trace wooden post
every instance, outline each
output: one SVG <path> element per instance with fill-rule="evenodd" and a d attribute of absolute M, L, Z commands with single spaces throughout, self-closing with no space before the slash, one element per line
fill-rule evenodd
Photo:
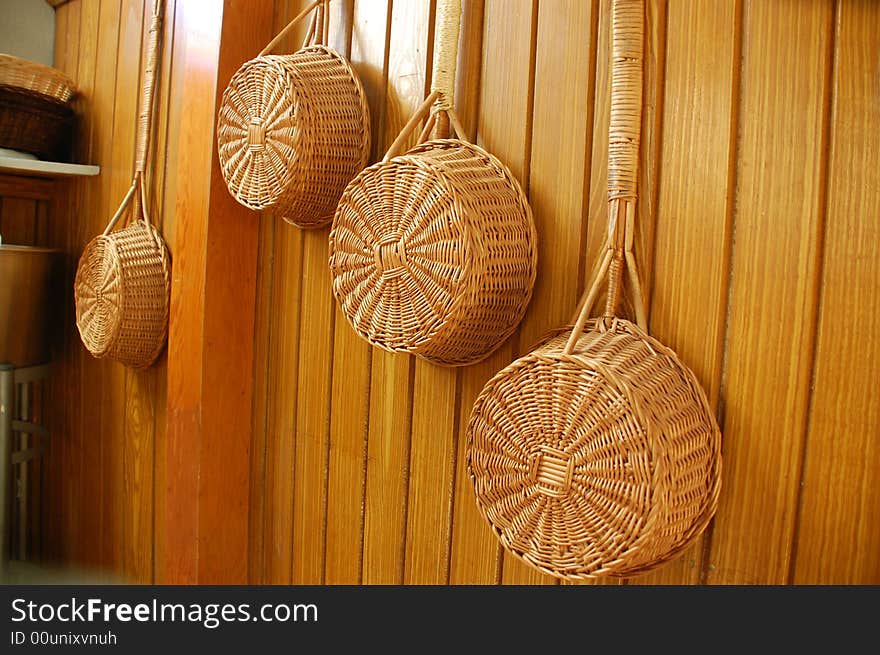
<path fill-rule="evenodd" d="M 255 55 L 272 38 L 272 3 L 241 0 L 204 0 L 198 3 L 178 2 L 175 34 L 174 75 L 182 75 L 179 124 L 176 129 L 179 178 L 176 182 L 176 225 L 172 242 L 173 276 L 168 355 L 167 430 L 164 452 L 157 453 L 165 470 L 165 484 L 158 489 L 156 582 L 168 584 L 247 583 L 249 463 L 253 374 L 254 315 L 259 217 L 230 198 L 216 159 L 215 115 L 226 84 L 240 64 Z"/>

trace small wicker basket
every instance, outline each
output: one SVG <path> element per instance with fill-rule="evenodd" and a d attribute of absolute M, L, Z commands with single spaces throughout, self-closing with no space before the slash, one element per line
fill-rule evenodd
<path fill-rule="evenodd" d="M 135 174 L 131 187 L 103 233 L 89 243 L 81 256 L 74 284 L 77 326 L 84 345 L 96 357 L 113 359 L 133 368 L 149 367 L 162 351 L 166 342 L 170 300 L 170 259 L 166 245 L 158 231 L 152 224 L 146 208 L 145 175 L 153 99 L 153 91 L 158 55 L 163 0 L 157 0 L 151 25 L 138 132 Z M 131 224 L 120 230 L 112 231 L 117 222 L 128 210 Z"/>
<path fill-rule="evenodd" d="M 528 200 L 511 172 L 494 156 L 464 139 L 463 131 L 451 107 L 460 6 L 457 0 L 438 4 L 438 20 L 441 24 L 440 47 L 434 73 L 434 89 L 392 145 L 382 161 L 364 170 L 349 184 L 339 203 L 330 235 L 330 263 L 333 291 L 347 319 L 362 337 L 385 350 L 415 354 L 434 363 L 452 366 L 470 364 L 491 354 L 515 329 L 527 307 L 534 284 L 537 254 L 536 233 Z M 421 144 L 398 156 L 398 152 L 424 117 L 429 118 L 418 140 Z M 450 128 L 459 138 L 423 141 L 433 130 L 441 136 Z"/>
<path fill-rule="evenodd" d="M 326 39 L 327 23 L 326 0 L 319 0 L 294 19 L 256 58 L 245 63 L 234 75 L 224 93 L 218 117 L 217 138 L 221 169 L 230 193 L 247 208 L 277 212 L 287 221 L 303 228 L 318 228 L 329 223 L 342 193 L 348 183 L 367 164 L 370 148 L 370 117 L 365 93 L 358 77 L 344 57 L 321 43 Z M 267 55 L 289 30 L 314 9 L 313 22 L 303 48 L 293 55 Z"/>
<path fill-rule="evenodd" d="M 701 533 L 715 512 L 720 486 L 720 433 L 705 395 L 693 373 L 667 348 L 647 334 L 644 307 L 632 250 L 641 108 L 643 0 L 614 0 L 612 8 L 613 41 L 612 100 L 609 148 L 609 230 L 605 252 L 594 283 L 583 300 L 573 329 L 558 331 L 539 347 L 510 365 L 488 381 L 475 404 L 468 427 L 468 466 L 480 511 L 508 550 L 540 571 L 565 579 L 586 579 L 607 576 L 628 576 L 645 572 L 674 557 Z M 639 326 L 615 316 L 624 269 L 630 274 Z M 603 319 L 587 319 L 606 275 L 609 294 Z"/>

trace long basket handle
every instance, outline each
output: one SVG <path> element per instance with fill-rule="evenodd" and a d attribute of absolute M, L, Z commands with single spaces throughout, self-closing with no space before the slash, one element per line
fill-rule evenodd
<path fill-rule="evenodd" d="M 382 161 L 387 161 L 393 157 L 399 155 L 413 132 L 421 121 L 427 119 L 417 139 L 417 144 L 426 141 L 432 133 L 434 138 L 448 138 L 452 135 L 466 141 L 465 131 L 453 109 L 461 9 L 461 0 L 438 0 L 435 23 L 436 44 L 432 73 L 431 91 L 403 128 L 384 156 Z"/>
<path fill-rule="evenodd" d="M 265 46 L 258 56 L 262 57 L 270 53 L 299 22 L 320 6 L 326 6 L 330 0 L 315 0 L 295 17 Z M 309 42 L 315 33 L 319 33 L 323 39 L 326 29 L 326 25 L 322 17 L 319 21 L 315 21 L 313 16 L 313 22 L 309 30 L 305 42 Z M 322 23 L 316 29 L 316 22 Z M 321 14 L 326 15 L 327 11 L 322 11 Z"/>
<path fill-rule="evenodd" d="M 620 297 L 623 272 L 627 271 L 632 282 L 637 323 L 643 329 L 647 328 L 646 313 L 633 248 L 641 124 L 643 84 L 643 53 L 644 7 L 643 0 L 613 0 L 611 11 L 612 26 L 611 67 L 611 111 L 609 125 L 608 156 L 608 227 L 604 252 L 596 278 L 582 299 L 576 322 L 564 350 L 567 355 L 572 352 L 583 329 L 599 291 L 603 279 L 607 277 L 607 298 L 604 316 L 609 319 L 614 316 Z"/>
<path fill-rule="evenodd" d="M 439 93 L 431 114 L 434 118 L 433 133 L 434 138 L 448 138 L 450 131 L 450 122 L 449 112 L 453 110 L 456 78 L 461 10 L 461 0 L 438 0 L 435 24 L 435 38 L 436 44 L 432 72 L 431 91 Z"/>
<path fill-rule="evenodd" d="M 132 215 L 142 215 L 146 225 L 151 224 L 147 208 L 145 186 L 144 180 L 149 151 L 156 73 L 158 68 L 164 6 L 164 0 L 155 0 L 154 8 L 148 34 L 148 40 L 139 114 L 137 127 L 135 169 L 131 186 L 103 232 L 104 236 L 110 233 L 133 199 L 135 204 Z"/>

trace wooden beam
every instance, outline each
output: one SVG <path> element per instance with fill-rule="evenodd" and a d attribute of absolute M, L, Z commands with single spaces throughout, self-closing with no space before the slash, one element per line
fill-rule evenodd
<path fill-rule="evenodd" d="M 177 19 L 184 43 L 175 66 L 183 77 L 180 120 L 177 132 L 180 176 L 176 191 L 176 231 L 172 246 L 173 270 L 171 317 L 169 331 L 167 433 L 165 453 L 166 481 L 162 493 L 165 510 L 159 531 L 164 564 L 157 583 L 243 583 L 247 582 L 249 463 L 253 382 L 252 376 L 258 232 L 259 218 L 235 202 L 228 193 L 217 162 L 214 125 L 217 107 L 227 82 L 242 62 L 254 56 L 271 37 L 272 4 L 227 0 L 207 0 L 201 3 L 180 3 Z"/>

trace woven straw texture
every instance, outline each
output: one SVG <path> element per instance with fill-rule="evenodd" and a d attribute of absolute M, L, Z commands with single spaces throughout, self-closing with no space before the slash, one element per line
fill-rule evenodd
<path fill-rule="evenodd" d="M 295 225 L 306 228 L 321 227 L 330 221 L 343 190 L 367 162 L 370 148 L 370 118 L 365 94 L 359 79 L 346 60 L 333 50 L 322 45 L 312 45 L 290 55 L 265 55 L 247 62 L 236 72 L 224 93 L 218 120 L 218 149 L 221 168 L 230 193 L 242 204 L 252 209 L 276 212 Z"/>
<path fill-rule="evenodd" d="M 591 320 L 572 353 L 564 354 L 567 331 L 509 366 L 487 383 L 474 408 L 468 429 L 469 467 L 480 509 L 506 548 L 540 571 L 572 580 L 642 573 L 670 559 L 704 529 L 715 510 L 719 491 L 720 435 L 703 392 L 692 373 L 669 350 L 630 322 L 614 319 L 607 328 Z"/>
<path fill-rule="evenodd" d="M 75 122 L 75 113 L 70 105 L 47 95 L 19 87 L 0 84 L 0 147 L 31 153 L 44 160 L 59 161 L 66 161 L 69 157 L 71 139 Z"/>
<path fill-rule="evenodd" d="M 170 301 L 170 268 L 165 244 L 155 228 L 137 220 L 125 228 L 107 235 L 98 236 L 85 247 L 75 279 L 76 321 L 84 345 L 96 357 L 108 357 L 134 368 L 143 368 L 152 364 L 162 351 L 167 335 L 168 313 Z"/>
<path fill-rule="evenodd" d="M 430 140 L 400 156 L 370 166 L 351 182 L 341 199 L 330 235 L 330 263 L 334 294 L 353 328 L 371 343 L 387 350 L 408 352 L 442 365 L 464 365 L 486 357 L 512 333 L 525 311 L 532 292 L 536 269 L 536 234 L 529 205 L 516 179 L 496 158 L 477 146 L 455 139 Z"/>
<path fill-rule="evenodd" d="M 54 68 L 6 54 L 0 54 L 0 85 L 11 86 L 23 89 L 44 95 L 66 104 L 78 93 L 73 81 L 62 72 Z"/>

